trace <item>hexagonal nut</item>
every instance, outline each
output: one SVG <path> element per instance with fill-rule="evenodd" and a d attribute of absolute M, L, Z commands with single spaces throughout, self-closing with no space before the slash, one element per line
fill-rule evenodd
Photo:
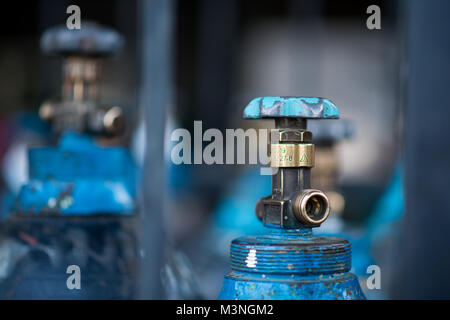
<path fill-rule="evenodd" d="M 278 130 L 273 130 L 271 133 L 271 141 L 274 142 L 284 142 L 305 143 L 311 143 L 313 139 L 313 136 L 311 132 L 297 129 L 276 129 Z"/>

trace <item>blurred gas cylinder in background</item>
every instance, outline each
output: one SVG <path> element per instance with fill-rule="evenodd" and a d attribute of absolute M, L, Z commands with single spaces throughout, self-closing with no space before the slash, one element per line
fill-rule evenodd
<path fill-rule="evenodd" d="M 44 53 L 63 56 L 63 79 L 61 97 L 44 102 L 39 111 L 40 117 L 51 124 L 58 145 L 29 148 L 28 154 L 29 180 L 21 188 L 16 199 L 12 200 L 1 227 L 0 255 L 2 259 L 0 278 L 0 297 L 11 299 L 120 299 L 133 297 L 136 279 L 137 245 L 133 228 L 133 216 L 136 211 L 135 165 L 129 151 L 116 143 L 124 131 L 125 121 L 122 108 L 114 105 L 106 106 L 99 102 L 99 92 L 103 58 L 117 54 L 122 48 L 124 40 L 116 31 L 93 23 L 85 23 L 81 30 L 69 30 L 64 26 L 57 26 L 46 31 L 41 38 L 41 48 Z M 83 290 L 78 290 L 81 282 Z"/>

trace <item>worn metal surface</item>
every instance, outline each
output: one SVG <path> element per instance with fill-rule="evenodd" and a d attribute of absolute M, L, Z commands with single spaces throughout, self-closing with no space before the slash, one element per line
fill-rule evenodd
<path fill-rule="evenodd" d="M 284 275 L 273 274 L 269 275 L 261 274 L 232 272 L 225 276 L 224 283 L 218 299 L 221 300 L 318 300 L 355 300 L 364 298 L 356 276 L 350 273 L 345 273 L 332 275 L 308 276 Z"/>
<path fill-rule="evenodd" d="M 351 267 L 351 248 L 349 243 L 346 239 L 331 237 L 321 237 L 313 236 L 310 228 L 305 230 L 283 231 L 275 231 L 268 235 L 253 237 L 245 237 L 233 240 L 231 247 L 231 266 L 233 270 L 244 272 L 272 273 L 304 275 L 311 275 L 330 274 L 348 272 Z"/>
<path fill-rule="evenodd" d="M 135 208 L 135 193 L 134 168 L 132 158 L 127 150 L 117 147 L 101 147 L 95 144 L 90 137 L 70 132 L 63 135 L 57 147 L 51 147 L 37 148 L 29 150 L 29 182 L 22 187 L 17 200 L 12 209 L 12 214 L 30 214 L 35 215 L 52 214 L 65 216 L 70 215 L 91 215 L 100 214 L 115 215 L 129 215 L 133 213 Z"/>
<path fill-rule="evenodd" d="M 347 240 L 335 237 L 321 237 L 313 236 L 311 229 L 287 230 L 279 230 L 265 236 L 239 238 L 232 242 L 230 255 L 232 272 L 226 275 L 219 299 L 280 299 L 284 300 L 297 299 L 363 299 L 364 297 L 356 277 L 349 272 L 351 268 L 351 245 Z"/>
<path fill-rule="evenodd" d="M 329 99 L 316 97 L 287 97 L 273 96 L 271 97 L 259 97 L 252 100 L 244 110 L 244 115 L 242 116 L 246 119 L 271 118 L 289 117 L 298 118 L 321 119 L 339 119 L 339 112 L 336 106 Z"/>

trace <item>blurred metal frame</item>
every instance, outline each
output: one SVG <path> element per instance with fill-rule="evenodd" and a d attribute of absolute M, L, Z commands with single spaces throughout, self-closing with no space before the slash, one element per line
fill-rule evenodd
<path fill-rule="evenodd" d="M 141 187 L 141 221 L 139 229 L 141 249 L 140 278 L 138 298 L 143 299 L 163 299 L 163 293 L 161 281 L 161 271 L 164 261 L 164 228 L 163 224 L 165 175 L 164 170 L 164 134 L 167 110 L 172 100 L 172 44 L 174 21 L 174 0 L 140 0 L 138 4 L 139 25 L 138 32 L 140 59 L 140 73 L 139 103 L 145 112 L 146 144 L 143 181 Z"/>
<path fill-rule="evenodd" d="M 392 298 L 411 299 L 450 299 L 450 293 L 450 257 L 448 253 L 448 243 L 450 231 L 450 204 L 448 192 L 450 153 L 449 151 L 450 137 L 448 130 L 448 119 L 449 103 L 445 96 L 448 89 L 450 42 L 448 35 L 450 24 L 448 17 L 450 10 L 450 2 L 445 0 L 429 1 L 403 1 L 407 29 L 407 62 L 408 76 L 406 86 L 406 101 L 404 135 L 405 143 L 404 157 L 405 169 L 405 216 L 402 224 L 400 241 L 392 294 Z M 425 156 L 427 160 L 427 166 L 422 162 Z"/>

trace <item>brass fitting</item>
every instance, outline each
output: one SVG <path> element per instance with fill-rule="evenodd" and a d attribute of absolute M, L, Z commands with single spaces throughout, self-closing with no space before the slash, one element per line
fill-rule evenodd
<path fill-rule="evenodd" d="M 275 119 L 275 129 L 271 130 L 270 142 L 272 175 L 272 194 L 259 200 L 255 210 L 257 216 L 267 227 L 285 229 L 296 229 L 317 227 L 326 220 L 330 212 L 330 201 L 322 191 L 311 189 L 311 170 L 315 165 L 314 161 L 315 147 L 313 143 L 313 133 L 307 130 L 307 119 L 339 119 L 338 109 L 329 99 L 317 97 L 269 96 L 253 99 L 244 110 L 244 119 Z"/>
<path fill-rule="evenodd" d="M 314 167 L 314 146 L 312 143 L 312 133 L 303 129 L 288 128 L 288 129 L 283 128 L 281 129 L 276 129 L 271 132 L 271 167 L 287 168 Z"/>
<path fill-rule="evenodd" d="M 312 143 L 312 133 L 309 131 L 304 130 L 300 129 L 295 129 L 292 128 L 288 129 L 273 129 L 271 132 L 271 141 L 274 141 L 282 143 Z"/>
<path fill-rule="evenodd" d="M 313 189 L 305 189 L 294 198 L 293 203 L 293 209 L 295 217 L 300 221 L 307 225 L 312 226 L 317 226 L 324 222 L 327 218 L 330 213 L 330 207 L 328 198 L 325 193 L 319 190 Z"/>
<path fill-rule="evenodd" d="M 314 167 L 314 144 L 271 144 L 271 166 L 274 167 Z"/>

